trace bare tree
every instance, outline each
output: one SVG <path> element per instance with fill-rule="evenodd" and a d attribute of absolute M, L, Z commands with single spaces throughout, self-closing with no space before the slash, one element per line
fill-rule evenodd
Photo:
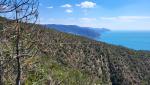
<path fill-rule="evenodd" d="M 23 36 L 22 35 L 23 30 L 28 27 L 28 28 L 32 28 L 30 27 L 33 26 L 37 19 L 38 15 L 38 7 L 39 3 L 38 0 L 1 0 L 0 3 L 0 15 L 5 15 L 5 17 L 10 19 L 9 22 L 9 24 L 12 23 L 10 24 L 12 25 L 5 24 L 4 29 L 11 29 L 15 30 L 14 33 L 14 38 L 12 38 L 16 41 L 14 41 L 15 45 L 13 49 L 14 50 L 15 48 L 14 55 L 15 53 L 15 58 L 17 62 L 17 72 L 16 85 L 20 85 L 21 71 L 21 65 L 20 58 L 23 57 L 28 56 L 28 53 L 26 53 L 22 52 L 23 47 L 22 42 L 22 40 L 21 42 Z M 27 23 L 33 23 L 27 26 Z M 25 43 L 28 44 L 30 43 Z"/>

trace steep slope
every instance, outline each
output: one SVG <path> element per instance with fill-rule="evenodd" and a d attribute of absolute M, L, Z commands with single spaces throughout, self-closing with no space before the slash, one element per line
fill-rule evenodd
<path fill-rule="evenodd" d="M 114 85 L 142 85 L 142 84 L 146 85 L 150 84 L 150 79 L 149 81 L 150 75 L 150 52 L 145 53 L 132 50 L 122 47 L 115 46 L 106 44 L 101 42 L 98 42 L 81 37 L 70 35 L 69 35 L 55 31 L 51 32 L 51 30 L 45 30 L 45 32 L 41 33 L 41 36 L 45 38 L 42 42 L 45 43 L 42 47 L 44 47 L 50 52 L 46 52 L 48 56 L 49 55 L 54 54 L 53 52 L 55 52 L 55 56 L 56 60 L 62 64 L 78 69 L 91 75 L 93 75 L 95 80 L 99 79 L 104 83 L 108 84 L 112 83 Z M 53 45 L 49 43 L 51 43 L 56 43 Z"/>
<path fill-rule="evenodd" d="M 112 45 L 101 42 L 99 42 L 82 37 L 64 33 L 49 29 L 38 25 L 34 31 L 29 30 L 31 29 L 26 29 L 26 33 L 30 33 L 31 31 L 31 35 L 35 35 L 36 36 L 32 38 L 28 38 L 28 41 L 35 43 L 28 49 L 26 51 L 33 49 L 34 52 L 34 50 L 38 50 L 36 57 L 31 57 L 27 59 L 23 59 L 21 63 L 22 63 L 22 84 L 30 85 L 34 84 L 35 85 L 49 85 L 50 82 L 53 85 L 99 85 L 97 84 L 104 85 L 149 85 L 150 83 L 150 52 L 140 51 L 136 51 L 122 47 Z M 1 30 L 0 37 L 1 41 L 0 42 L 0 51 L 2 54 L 3 50 L 5 54 L 1 55 L 0 57 L 6 56 L 10 55 L 11 51 L 6 47 L 2 49 L 5 45 L 4 41 L 7 41 L 7 46 L 11 46 L 10 42 L 14 40 L 10 37 L 13 33 L 14 31 L 11 29 L 7 29 L 5 35 Z M 15 73 L 16 75 L 15 69 L 14 69 L 7 71 L 6 70 L 12 66 L 12 67 L 16 66 L 11 62 L 7 61 L 8 66 L 7 64 L 2 70 L 4 70 L 3 75 L 3 82 L 7 85 L 14 84 Z"/>

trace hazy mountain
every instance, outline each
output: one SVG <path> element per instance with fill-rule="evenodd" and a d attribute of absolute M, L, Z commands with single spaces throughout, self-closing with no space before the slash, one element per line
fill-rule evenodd
<path fill-rule="evenodd" d="M 74 25 L 65 25 L 51 24 L 46 24 L 48 25 L 44 25 L 50 28 L 55 29 L 59 31 L 73 34 L 82 36 L 90 38 L 93 38 L 91 39 L 99 37 L 102 32 L 109 31 L 108 29 L 104 28 L 96 28 L 86 27 L 82 27 Z"/>

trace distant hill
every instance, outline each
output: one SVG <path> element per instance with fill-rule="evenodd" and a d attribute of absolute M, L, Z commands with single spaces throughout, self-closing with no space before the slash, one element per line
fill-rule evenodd
<path fill-rule="evenodd" d="M 96 28 L 86 27 L 82 27 L 74 25 L 65 25 L 51 24 L 46 24 L 45 26 L 49 28 L 51 28 L 62 32 L 69 33 L 82 36 L 90 38 L 93 38 L 91 39 L 99 37 L 102 32 L 109 31 L 108 29 L 104 28 Z"/>

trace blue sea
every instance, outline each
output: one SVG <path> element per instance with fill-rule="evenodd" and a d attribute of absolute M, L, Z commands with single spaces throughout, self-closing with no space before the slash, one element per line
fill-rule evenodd
<path fill-rule="evenodd" d="M 130 48 L 136 50 L 150 50 L 150 31 L 144 32 L 135 32 L 131 31 L 133 32 L 129 31 L 108 31 L 110 32 L 106 32 L 102 33 L 100 37 L 96 39 L 99 41 L 102 41 L 110 44 L 119 45 Z"/>

